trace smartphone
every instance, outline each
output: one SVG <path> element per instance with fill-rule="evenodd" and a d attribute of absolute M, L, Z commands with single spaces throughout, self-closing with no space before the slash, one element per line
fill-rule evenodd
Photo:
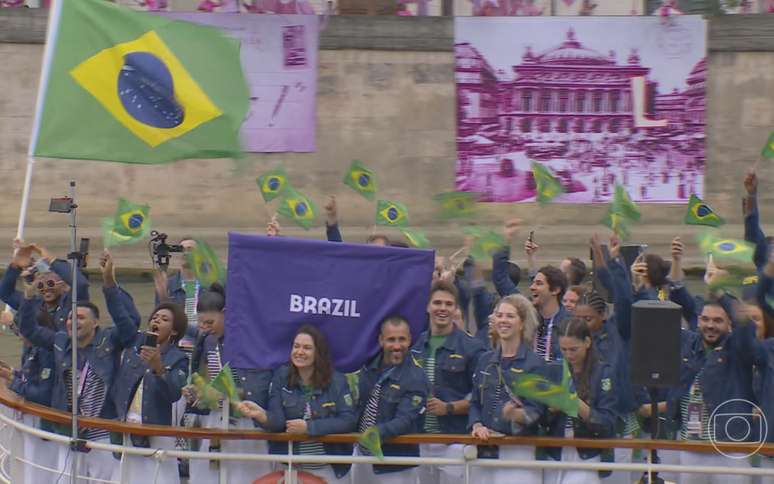
<path fill-rule="evenodd" d="M 529 242 L 533 242 L 534 240 L 534 231 L 530 231 L 529 233 L 528 240 Z"/>
<path fill-rule="evenodd" d="M 145 332 L 145 337 L 144 341 L 143 346 L 152 347 L 156 347 L 158 343 L 158 334 L 153 332 Z"/>

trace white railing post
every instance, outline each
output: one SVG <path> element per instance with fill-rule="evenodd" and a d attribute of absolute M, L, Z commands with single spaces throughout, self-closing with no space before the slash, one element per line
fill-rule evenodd
<path fill-rule="evenodd" d="M 288 463 L 285 475 L 285 482 L 288 484 L 295 484 L 295 478 L 294 480 L 292 465 L 293 467 L 293 447 L 294 441 L 288 441 Z"/>
<path fill-rule="evenodd" d="M 119 484 L 126 484 L 130 482 L 131 475 L 129 473 L 129 467 L 127 461 L 127 455 L 125 452 L 121 452 L 121 458 L 119 464 L 120 466 L 119 471 Z M 129 434 L 122 434 L 123 446 L 131 446 L 131 440 Z"/>
<path fill-rule="evenodd" d="M 221 427 L 227 431 L 229 427 L 230 407 L 230 402 L 227 396 L 222 401 L 221 423 Z M 227 469 L 225 464 L 224 466 L 224 462 L 219 460 L 218 463 L 219 476 L 219 480 L 220 484 L 227 484 L 228 480 Z M 221 440 L 220 445 L 220 449 L 222 453 L 223 450 L 223 441 Z"/>

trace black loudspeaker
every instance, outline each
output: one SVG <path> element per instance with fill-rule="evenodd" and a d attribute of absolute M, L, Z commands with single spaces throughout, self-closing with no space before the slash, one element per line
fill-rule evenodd
<path fill-rule="evenodd" d="M 649 301 L 637 301 L 632 307 L 632 328 L 630 372 L 631 384 L 659 388 L 679 385 L 680 363 L 681 306 L 670 301 Z"/>
<path fill-rule="evenodd" d="M 620 250 L 620 254 L 624 261 L 626 266 L 626 269 L 629 270 L 637 257 L 647 249 L 647 244 L 627 244 L 621 246 Z"/>

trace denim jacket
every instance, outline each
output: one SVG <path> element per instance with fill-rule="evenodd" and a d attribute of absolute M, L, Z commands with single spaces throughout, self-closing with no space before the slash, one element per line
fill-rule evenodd
<path fill-rule="evenodd" d="M 134 345 L 123 351 L 117 376 L 113 387 L 112 396 L 119 420 L 125 421 L 130 404 L 141 383 L 143 386 L 141 415 L 143 424 L 172 425 L 172 405 L 180 399 L 182 387 L 186 385 L 188 373 L 188 357 L 173 344 L 166 345 L 161 351 L 162 365 L 165 371 L 162 376 L 157 376 L 139 356 L 139 349 L 144 341 L 144 334 L 137 334 Z"/>
<path fill-rule="evenodd" d="M 598 360 L 593 366 L 590 377 L 591 387 L 590 395 L 587 402 L 590 408 L 590 419 L 573 418 L 573 435 L 578 438 L 596 438 L 601 439 L 614 437 L 615 433 L 616 422 L 618 418 L 618 396 L 619 386 L 615 379 L 615 371 L 606 361 Z M 550 417 L 549 434 L 555 437 L 564 437 L 568 415 L 560 412 Z M 603 450 L 596 448 L 577 448 L 578 453 L 582 459 L 590 459 L 600 454 Z M 561 460 L 561 448 L 546 448 L 547 453 L 553 460 Z M 550 371 L 556 381 L 561 379 L 561 365 L 555 363 L 551 365 Z"/>
<path fill-rule="evenodd" d="M 751 201 L 748 211 L 743 212 L 744 218 L 745 235 L 744 238 L 747 242 L 753 243 L 755 246 L 753 257 L 753 261 L 757 269 L 761 269 L 765 264 L 767 259 L 768 243 L 764 234 L 760 226 L 760 217 L 757 204 L 757 196 L 755 195 L 747 198 Z"/>
<path fill-rule="evenodd" d="M 77 349 L 79 370 L 87 362 L 105 384 L 107 393 L 111 388 L 117 372 L 120 352 L 133 342 L 137 328 L 126 310 L 119 288 L 115 286 L 102 289 L 114 326 L 109 328 L 97 327 L 94 337 L 86 347 Z M 68 398 L 66 394 L 65 374 L 71 367 L 71 340 L 66 331 L 55 331 L 37 324 L 35 313 L 36 309 L 35 300 L 25 299 L 20 308 L 20 333 L 34 345 L 53 350 L 55 359 L 55 379 L 51 407 L 68 412 Z M 115 411 L 107 398 L 100 415 L 105 418 L 113 418 Z"/>
<path fill-rule="evenodd" d="M 498 294 L 502 297 L 512 294 L 519 294 L 520 292 L 518 288 L 510 278 L 508 271 L 508 267 L 510 255 L 510 247 L 505 246 L 492 254 L 492 272 L 491 277 Z"/>
<path fill-rule="evenodd" d="M 472 380 L 479 358 L 487 351 L 480 342 L 454 326 L 453 331 L 448 335 L 441 346 L 437 349 L 435 357 L 435 382 L 432 386 L 431 396 L 446 402 L 462 400 L 469 397 L 473 388 Z M 465 433 L 467 425 L 467 415 L 448 415 L 438 417 L 439 425 L 442 433 Z M 425 331 L 419 337 L 411 352 L 414 358 L 422 365 L 427 354 L 428 341 L 430 337 L 429 331 Z"/>
<path fill-rule="evenodd" d="M 36 346 L 25 346 L 22 355 L 22 367 L 15 371 L 9 389 L 28 401 L 47 406 L 51 406 L 51 402 L 55 373 L 54 354 L 50 349 Z"/>
<path fill-rule="evenodd" d="M 681 354 L 680 385 L 670 391 L 669 395 L 667 415 L 674 419 L 677 424 L 680 420 L 680 400 L 687 395 L 699 371 L 703 369 L 702 386 L 704 403 L 711 414 L 722 404 L 722 412 L 718 413 L 714 422 L 715 434 L 713 438 L 719 441 L 729 441 L 747 433 L 746 427 L 756 429 L 751 417 L 752 406 L 748 403 L 754 400 L 754 394 L 752 386 L 753 364 L 761 362 L 760 352 L 756 344 L 754 323 L 738 324 L 727 295 L 720 300 L 733 324 L 732 332 L 719 341 L 715 348 L 706 348 L 700 334 L 689 330 L 683 330 L 681 340 Z M 748 422 L 744 423 L 732 417 L 742 415 Z M 750 439 L 755 439 L 758 435 L 750 435 Z"/>
<path fill-rule="evenodd" d="M 545 406 L 532 400 L 521 399 L 528 417 L 529 424 L 525 426 L 513 423 L 503 418 L 502 412 L 504 405 L 511 399 L 506 389 L 501 390 L 498 402 L 494 401 L 498 388 L 502 382 L 508 389 L 518 376 L 524 374 L 545 374 L 545 363 L 528 348 L 523 342 L 519 347 L 515 359 L 509 361 L 505 367 L 501 366 L 502 354 L 500 349 L 485 353 L 480 359 L 473 380 L 473 387 L 468 422 L 468 429 L 472 429 L 475 423 L 479 423 L 492 430 L 508 435 L 536 435 L 538 421 L 545 411 Z"/>
<path fill-rule="evenodd" d="M 401 435 L 420 432 L 423 426 L 423 417 L 426 407 L 426 401 L 430 386 L 422 366 L 412 356 L 410 351 L 406 354 L 402 363 L 382 372 L 383 351 L 381 352 L 360 370 L 358 391 L 361 399 L 358 403 L 358 416 L 363 415 L 373 388 L 381 379 L 381 393 L 378 404 L 376 422 L 382 441 Z M 382 449 L 385 456 L 398 456 L 419 457 L 419 446 L 414 444 L 389 444 L 383 444 Z M 400 471 L 413 466 L 396 466 L 374 465 L 373 469 L 376 474 Z"/>
<path fill-rule="evenodd" d="M 307 421 L 307 433 L 311 436 L 355 432 L 357 421 L 349 386 L 343 374 L 334 371 L 331 383 L 324 389 L 315 388 L 308 403 L 311 411 L 311 419 Z M 307 402 L 303 390 L 298 386 L 288 387 L 289 366 L 285 365 L 275 370 L 272 381 L 267 412 L 268 419 L 267 430 L 274 432 L 285 432 L 286 420 L 303 419 Z M 353 446 L 349 444 L 340 444 L 324 443 L 326 455 L 352 455 Z M 268 444 L 272 453 L 287 453 L 287 442 L 272 442 Z M 347 473 L 350 468 L 350 464 L 337 464 L 332 466 L 337 477 L 341 477 Z M 299 445 L 297 441 L 293 446 L 294 454 L 298 454 Z"/>

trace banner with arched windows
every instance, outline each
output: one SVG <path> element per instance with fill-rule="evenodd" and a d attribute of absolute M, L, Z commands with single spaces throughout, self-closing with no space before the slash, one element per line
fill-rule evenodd
<path fill-rule="evenodd" d="M 535 184 L 529 163 L 539 161 L 561 181 L 565 192 L 554 201 L 562 203 L 605 203 L 611 199 L 616 184 L 622 184 L 635 202 L 686 202 L 692 194 L 703 196 L 705 160 L 706 23 L 700 16 L 661 17 L 587 17 L 491 18 L 469 17 L 455 18 L 455 74 L 457 105 L 457 143 L 456 190 L 478 192 L 484 202 L 527 202 L 535 200 Z"/>

